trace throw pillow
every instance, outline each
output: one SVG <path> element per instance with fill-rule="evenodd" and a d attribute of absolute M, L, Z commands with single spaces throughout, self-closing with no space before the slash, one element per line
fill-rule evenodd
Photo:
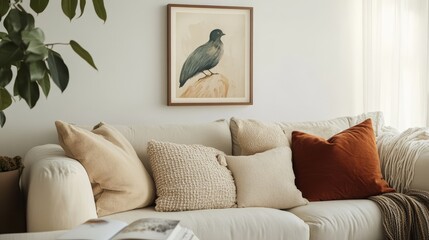
<path fill-rule="evenodd" d="M 153 173 L 157 194 L 155 211 L 179 211 L 203 209 L 228 208 L 236 206 L 236 190 L 231 173 L 227 168 L 224 153 L 216 149 L 199 145 L 187 145 L 156 141 L 153 140 L 148 143 L 148 154 Z"/>
<path fill-rule="evenodd" d="M 297 188 L 295 184 L 295 177 L 292 166 L 292 154 L 289 147 L 279 147 L 264 152 L 249 156 L 226 156 L 228 167 L 232 173 L 234 178 L 237 190 L 237 203 L 238 207 L 264 207 L 282 209 L 287 209 L 298 206 L 307 204 L 309 202 L 302 197 L 302 193 Z"/>
<path fill-rule="evenodd" d="M 275 123 L 265 123 L 255 120 L 245 120 L 234 118 L 232 118 L 230 124 L 231 133 L 233 141 L 233 155 L 251 155 L 257 153 L 263 152 L 270 149 L 283 146 L 289 146 L 289 143 L 283 131 L 279 125 Z"/>
<path fill-rule="evenodd" d="M 296 177 L 296 185 L 302 192 L 304 197 L 311 201 L 325 200 L 354 199 L 365 198 L 370 196 L 393 191 L 382 177 L 379 158 L 376 145 L 374 133 L 372 127 L 371 119 L 368 119 L 357 125 L 343 131 L 326 140 L 320 137 L 301 132 L 295 131 L 292 134 L 292 142 L 293 166 Z"/>
<path fill-rule="evenodd" d="M 104 124 L 97 125 L 94 130 L 90 131 L 71 125 L 61 121 L 55 121 L 60 144 L 64 150 L 66 155 L 77 160 L 83 165 L 87 172 L 93 189 L 98 217 L 146 206 L 152 203 L 155 197 L 153 181 L 148 174 L 133 148 L 126 138 L 118 131 L 114 127 Z"/>

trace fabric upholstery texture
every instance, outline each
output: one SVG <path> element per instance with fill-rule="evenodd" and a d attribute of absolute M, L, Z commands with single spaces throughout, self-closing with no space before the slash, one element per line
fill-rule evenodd
<path fill-rule="evenodd" d="M 231 173 L 227 168 L 224 153 L 216 149 L 199 145 L 190 145 L 156 141 L 152 140 L 148 145 L 149 160 L 151 164 L 157 193 L 156 206 L 156 211 L 180 211 L 202 209 L 228 208 L 236 206 L 236 190 Z"/>
<path fill-rule="evenodd" d="M 310 239 L 308 225 L 292 213 L 286 211 L 268 208 L 238 208 L 216 209 L 175 212 L 161 212 L 155 211 L 153 207 L 148 207 L 141 209 L 137 209 L 127 212 L 111 215 L 104 217 L 130 222 L 142 218 L 142 216 L 147 217 L 174 219 L 180 220 L 180 224 L 185 227 L 192 229 L 196 236 L 201 240 L 271 240 L 297 240 Z"/>
<path fill-rule="evenodd" d="M 251 155 L 256 153 L 260 153 L 273 148 L 284 146 L 289 146 L 288 142 L 282 130 L 278 124 L 274 123 L 265 123 L 260 121 L 249 119 L 244 120 L 242 119 L 232 118 L 230 124 L 231 133 L 233 142 L 233 155 Z"/>
<path fill-rule="evenodd" d="M 382 224 L 382 216 L 377 204 L 370 200 L 362 199 L 358 199 L 356 200 L 343 200 L 310 202 L 309 204 L 291 209 L 289 211 L 305 221 L 310 226 L 310 240 L 384 240 Z"/>
<path fill-rule="evenodd" d="M 55 121 L 60 144 L 64 150 L 66 155 L 79 161 L 84 167 L 88 174 L 91 183 L 96 205 L 98 217 L 114 213 L 147 206 L 154 202 L 155 190 L 153 181 L 148 174 L 133 148 L 126 138 L 113 127 L 106 124 L 99 124 L 91 131 L 79 128 L 61 121 Z"/>
<path fill-rule="evenodd" d="M 152 177 L 152 172 L 147 152 L 148 141 L 153 140 L 171 142 L 182 144 L 200 144 L 209 147 L 215 148 L 229 155 L 232 153 L 231 135 L 228 122 L 224 120 L 220 120 L 216 121 L 203 123 L 181 124 L 143 124 L 127 126 L 123 125 L 113 126 L 127 138 L 137 153 L 143 164 Z"/>
<path fill-rule="evenodd" d="M 237 203 L 238 207 L 267 207 L 281 209 L 287 209 L 298 206 L 307 204 L 309 202 L 302 197 L 302 193 L 296 188 L 295 182 L 295 176 L 292 167 L 292 154 L 289 147 L 279 147 L 260 153 L 248 156 L 226 156 L 228 167 L 233 175 L 237 190 Z"/>
<path fill-rule="evenodd" d="M 411 183 L 410 185 L 410 189 L 418 189 L 422 190 L 429 191 L 429 174 L 427 174 L 429 171 L 429 147 L 427 150 L 423 152 L 417 160 L 415 164 L 415 171 L 414 178 Z"/>
<path fill-rule="evenodd" d="M 311 201 L 364 198 L 382 193 L 394 191 L 382 177 L 379 158 L 376 145 L 371 119 L 368 119 L 361 123 L 335 135 L 327 140 L 323 138 L 302 132 L 296 131 L 292 132 L 292 142 L 293 164 L 294 170 L 296 177 L 296 185 L 302 192 L 304 197 Z"/>
<path fill-rule="evenodd" d="M 60 145 L 54 144 L 47 144 L 34 147 L 28 151 L 24 158 L 23 163 L 25 167 L 21 177 L 21 188 L 27 197 L 27 232 L 33 232 L 50 231 L 62 229 L 69 229 L 91 218 L 96 218 L 97 216 L 93 193 L 88 175 L 81 163 L 65 155 L 64 151 Z M 65 217 L 59 217 L 60 212 Z"/>

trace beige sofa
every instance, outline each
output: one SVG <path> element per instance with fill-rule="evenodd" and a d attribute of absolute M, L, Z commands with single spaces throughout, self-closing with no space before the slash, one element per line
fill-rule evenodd
<path fill-rule="evenodd" d="M 307 205 L 294 208 L 287 211 L 267 208 L 239 208 L 204 210 L 177 212 L 156 212 L 153 206 L 110 215 L 105 217 L 122 220 L 128 222 L 145 217 L 155 217 L 179 219 L 182 225 L 193 230 L 198 237 L 205 240 L 216 239 L 248 240 L 253 239 L 322 239 L 327 240 L 342 239 L 383 239 L 381 214 L 376 204 L 368 199 L 346 200 L 311 202 Z M 57 143 L 35 147 L 26 154 L 24 161 L 25 168 L 22 177 L 22 187 L 28 198 L 27 224 L 29 232 L 69 229 L 91 218 L 97 217 L 91 186 L 86 171 L 80 163 L 65 156 L 61 147 Z M 152 139 L 188 144 L 200 144 L 216 148 L 228 154 L 236 152 L 238 147 L 233 144 L 234 134 L 231 134 L 229 121 L 216 121 L 207 123 L 183 125 L 179 124 L 161 125 L 115 126 L 132 144 L 145 167 L 151 173 L 146 150 L 148 141 Z M 367 118 L 372 118 L 375 135 L 380 134 L 383 128 L 383 118 L 381 112 L 375 112 L 352 117 L 343 117 L 325 121 L 293 123 L 276 122 L 287 135 L 293 130 L 306 131 L 327 138 L 360 122 Z M 424 152 L 417 161 L 415 175 L 410 187 L 429 191 L 429 152 Z"/>

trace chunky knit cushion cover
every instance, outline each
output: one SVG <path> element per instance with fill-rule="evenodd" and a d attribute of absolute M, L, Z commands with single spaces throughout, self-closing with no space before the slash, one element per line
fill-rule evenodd
<path fill-rule="evenodd" d="M 296 177 L 296 185 L 302 192 L 304 197 L 311 201 L 349 199 L 357 199 L 394 191 L 382 177 L 379 158 L 372 126 L 371 119 L 368 119 L 357 125 L 343 131 L 326 140 L 320 137 L 301 132 L 295 131 L 292 134 L 292 142 L 293 166 Z"/>
<path fill-rule="evenodd" d="M 307 204 L 309 202 L 302 197 L 302 193 L 298 190 L 295 184 L 295 177 L 292 166 L 292 154 L 290 147 L 278 147 L 262 153 L 258 153 L 250 156 L 226 156 L 228 167 L 232 173 L 234 178 L 237 190 L 237 203 L 238 207 L 265 207 L 281 209 L 287 209 L 298 206 Z"/>
<path fill-rule="evenodd" d="M 155 189 L 153 181 L 145 169 L 132 146 L 125 137 L 112 126 L 105 124 L 98 124 L 92 132 L 69 124 L 61 121 L 55 121 L 60 144 L 64 150 L 66 155 L 79 161 L 84 167 L 88 174 L 93 190 L 98 216 L 102 216 L 147 206 L 153 203 L 155 196 Z"/>
<path fill-rule="evenodd" d="M 155 211 L 179 211 L 203 209 L 207 209 L 228 208 L 236 206 L 236 190 L 231 173 L 226 166 L 225 154 L 217 149 L 200 145 L 190 145 L 170 143 L 151 140 L 148 144 L 148 154 L 153 173 L 157 194 Z"/>

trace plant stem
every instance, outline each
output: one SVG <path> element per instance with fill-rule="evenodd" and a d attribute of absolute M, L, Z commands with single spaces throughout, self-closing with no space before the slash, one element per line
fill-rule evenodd
<path fill-rule="evenodd" d="M 51 48 L 52 49 L 54 45 L 70 45 L 70 43 L 47 43 L 49 44 L 45 44 L 45 46 Z"/>

